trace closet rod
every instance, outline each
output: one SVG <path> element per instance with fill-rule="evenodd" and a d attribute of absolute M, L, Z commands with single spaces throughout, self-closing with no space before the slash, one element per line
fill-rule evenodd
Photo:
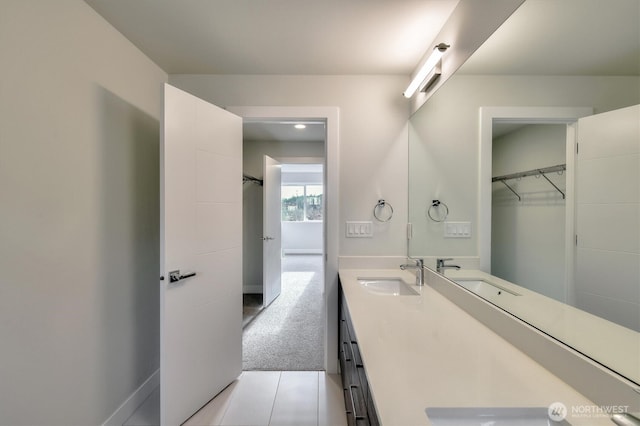
<path fill-rule="evenodd" d="M 246 174 L 243 174 L 243 183 L 248 182 L 255 183 L 261 186 L 263 186 L 263 180 L 262 180 Z"/>
<path fill-rule="evenodd" d="M 492 182 L 515 179 L 530 176 L 541 175 L 541 174 L 557 172 L 562 172 L 566 170 L 566 164 L 562 164 L 554 166 L 539 169 L 535 169 L 527 171 L 494 177 L 492 178 Z"/>
<path fill-rule="evenodd" d="M 509 189 L 518 197 L 520 202 L 522 200 L 519 194 L 505 182 L 508 180 L 517 179 L 524 177 L 533 176 L 541 176 L 557 190 L 561 194 L 563 199 L 565 199 L 565 193 L 546 176 L 547 173 L 551 173 L 555 172 L 560 173 L 564 172 L 566 169 L 566 164 L 561 164 L 559 165 L 537 169 L 505 175 L 494 177 L 492 178 L 492 182 L 502 182 Z"/>

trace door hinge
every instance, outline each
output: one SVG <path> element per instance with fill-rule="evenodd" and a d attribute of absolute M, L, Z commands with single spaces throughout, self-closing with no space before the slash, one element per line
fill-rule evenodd
<path fill-rule="evenodd" d="M 576 233 L 575 238 L 575 245 L 578 246 L 578 236 Z"/>
<path fill-rule="evenodd" d="M 579 153 L 579 144 L 580 143 L 576 142 L 576 155 L 580 154 Z"/>

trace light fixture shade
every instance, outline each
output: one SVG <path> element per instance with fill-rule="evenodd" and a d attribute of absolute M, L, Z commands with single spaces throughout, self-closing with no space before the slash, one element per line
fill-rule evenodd
<path fill-rule="evenodd" d="M 441 60 L 437 62 L 437 63 L 427 75 L 420 85 L 418 90 L 421 92 L 425 92 L 429 90 L 429 89 L 435 82 L 440 76 L 442 72 L 441 67 Z"/>
<path fill-rule="evenodd" d="M 434 49 L 432 53 L 415 76 L 403 94 L 407 98 L 411 98 L 427 77 L 440 61 L 445 52 L 450 46 L 444 43 L 439 43 Z M 429 84 L 426 84 L 422 87 L 425 87 Z"/>

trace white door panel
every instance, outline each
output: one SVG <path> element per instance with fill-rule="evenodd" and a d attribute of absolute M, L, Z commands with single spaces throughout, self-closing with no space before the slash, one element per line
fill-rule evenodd
<path fill-rule="evenodd" d="M 281 231 L 281 168 L 280 163 L 265 154 L 263 168 L 263 288 L 263 305 L 267 306 L 280 295 L 281 289 L 281 258 L 282 254 Z"/>
<path fill-rule="evenodd" d="M 169 85 L 165 85 L 161 175 L 162 189 L 161 272 L 165 279 L 161 283 L 161 421 L 164 426 L 181 424 L 240 374 L 242 361 L 241 350 L 242 315 L 241 274 L 241 229 L 242 120 L 238 117 Z M 169 272 L 179 269 L 183 275 L 195 271 L 195 276 L 173 283 L 169 283 Z"/>
<path fill-rule="evenodd" d="M 241 246 L 242 224 L 242 217 L 237 214 L 237 203 L 207 203 L 198 206 L 196 220 L 197 227 L 196 231 L 198 252 L 205 253 Z M 212 222 L 215 226 L 210 226 Z"/>
<path fill-rule="evenodd" d="M 238 193 L 237 188 L 233 185 L 228 185 L 229 176 L 234 176 L 237 172 L 237 164 L 234 162 L 229 162 L 227 156 L 204 151 L 199 151 L 197 159 L 197 172 L 198 170 L 196 189 L 198 198 L 201 202 L 220 203 L 236 203 L 241 201 L 242 197 L 242 193 Z"/>

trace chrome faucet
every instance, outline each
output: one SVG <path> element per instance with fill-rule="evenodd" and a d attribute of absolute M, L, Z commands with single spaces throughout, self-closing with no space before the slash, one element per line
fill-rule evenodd
<path fill-rule="evenodd" d="M 437 260 L 436 271 L 441 274 L 444 274 L 445 269 L 454 269 L 458 270 L 461 269 L 460 266 L 456 265 L 448 265 L 444 263 L 447 261 L 454 260 L 451 258 L 438 258 Z"/>
<path fill-rule="evenodd" d="M 414 261 L 416 261 L 415 265 L 409 264 L 404 264 L 400 265 L 400 270 L 412 269 L 416 269 L 416 286 L 424 286 L 424 260 L 421 258 L 412 259 L 414 258 L 407 258 Z"/>

